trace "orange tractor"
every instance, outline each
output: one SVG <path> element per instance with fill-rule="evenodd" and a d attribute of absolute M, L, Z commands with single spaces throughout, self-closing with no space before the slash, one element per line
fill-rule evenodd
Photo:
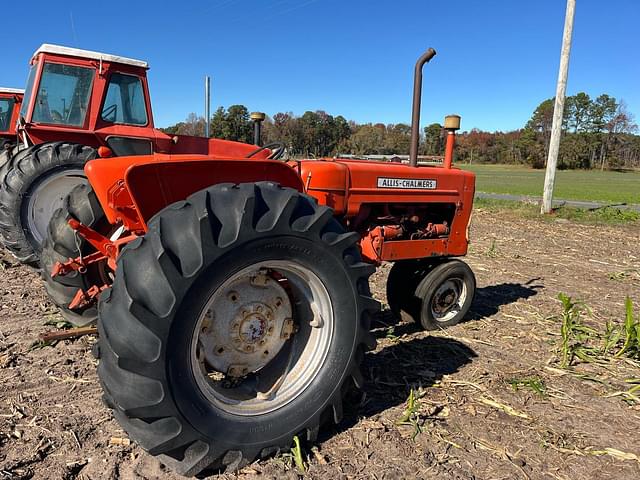
<path fill-rule="evenodd" d="M 77 185 L 86 183 L 83 168 L 89 159 L 159 153 L 174 154 L 186 153 L 213 156 L 244 156 L 255 150 L 254 146 L 219 140 L 186 136 L 169 136 L 154 127 L 147 77 L 148 64 L 143 61 L 102 53 L 44 44 L 35 53 L 31 60 L 31 66 L 17 128 L 20 146 L 6 155 L 11 156 L 0 168 L 0 237 L 5 247 L 20 261 L 37 267 L 48 224 L 54 211 L 61 207 L 65 197 Z"/>
<path fill-rule="evenodd" d="M 15 127 L 17 122 L 23 97 L 24 91 L 19 89 L 0 87 L 0 155 L 12 148 L 16 141 Z M 0 157 L 0 166 L 2 161 L 4 157 Z"/>
<path fill-rule="evenodd" d="M 52 266 L 52 282 L 84 278 L 85 288 L 79 289 L 73 303 L 80 317 L 98 301 L 100 359 L 98 371 L 106 403 L 133 440 L 184 475 L 197 475 L 208 469 L 234 469 L 290 446 L 295 435 L 313 442 L 323 421 L 341 421 L 343 399 L 351 388 L 363 386 L 360 365 L 365 351 L 375 346 L 369 322 L 380 306 L 371 296 L 368 279 L 380 262 L 395 262 L 387 284 L 392 309 L 407 311 L 428 330 L 453 324 L 464 318 L 474 296 L 475 280 L 469 266 L 455 258 L 466 254 L 475 183 L 474 174 L 452 167 L 454 140 L 460 117 L 447 117 L 447 150 L 442 167 L 417 165 L 422 67 L 436 54 L 431 48 L 416 64 L 410 163 L 400 164 L 332 158 L 288 161 L 273 160 L 269 148 L 255 150 L 251 158 L 238 153 L 220 157 L 160 154 L 89 161 L 83 169 L 91 186 L 77 187 L 51 221 L 47 251 L 58 259 Z"/>

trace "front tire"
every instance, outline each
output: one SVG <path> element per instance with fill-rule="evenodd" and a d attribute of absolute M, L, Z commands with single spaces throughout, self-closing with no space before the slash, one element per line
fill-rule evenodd
<path fill-rule="evenodd" d="M 134 440 L 182 474 L 195 476 L 206 469 L 239 468 L 255 459 L 289 448 L 296 434 L 314 442 L 321 423 L 328 418 L 340 422 L 343 396 L 351 384 L 362 385 L 359 367 L 365 349 L 376 345 L 369 331 L 370 314 L 380 306 L 371 298 L 367 280 L 374 267 L 360 261 L 356 234 L 346 233 L 327 207 L 319 206 L 311 197 L 269 182 L 250 184 L 213 186 L 162 210 L 149 222 L 148 234 L 126 246 L 119 258 L 113 287 L 101 296 L 98 323 L 102 353 L 98 372 L 107 404 L 111 406 L 118 421 Z"/>
<path fill-rule="evenodd" d="M 108 236 L 113 228 L 108 222 L 101 206 L 92 188 L 85 183 L 75 187 L 65 199 L 63 206 L 54 213 L 48 228 L 48 234 L 42 247 L 41 256 L 42 275 L 47 292 L 52 300 L 60 309 L 61 313 L 66 320 L 75 326 L 80 327 L 88 325 L 97 321 L 97 305 L 92 305 L 80 310 L 69 310 L 69 304 L 79 290 L 85 291 L 93 285 L 101 286 L 110 282 L 110 269 L 106 266 L 106 261 L 95 263 L 89 266 L 86 272 L 75 271 L 63 276 L 51 277 L 51 272 L 55 263 L 95 253 L 96 249 L 69 226 L 68 220 L 72 218 L 90 228 Z"/>
<path fill-rule="evenodd" d="M 410 259 L 396 261 L 392 266 L 387 277 L 386 290 L 387 302 L 391 311 L 395 314 L 397 318 L 406 321 L 418 321 L 422 304 L 421 300 L 416 296 L 416 289 L 424 277 L 437 265 L 443 260 L 440 259 Z"/>
<path fill-rule="evenodd" d="M 438 259 L 401 261 L 394 264 L 387 279 L 387 299 L 391 310 L 404 320 L 409 319 L 419 324 L 426 330 L 437 330 L 453 326 L 463 320 L 470 308 L 475 294 L 476 284 L 475 276 L 467 264 L 457 259 L 449 260 L 444 258 Z"/>
<path fill-rule="evenodd" d="M 5 247 L 21 262 L 37 267 L 39 263 L 39 256 L 50 219 L 55 211 L 62 206 L 64 199 L 77 184 L 86 183 L 83 169 L 86 162 L 97 157 L 97 151 L 93 148 L 82 145 L 62 142 L 40 144 L 20 151 L 0 168 L 0 234 Z"/>

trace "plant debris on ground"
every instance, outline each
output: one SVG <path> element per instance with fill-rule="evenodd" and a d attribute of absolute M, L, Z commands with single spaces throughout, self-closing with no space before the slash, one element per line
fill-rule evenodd
<path fill-rule="evenodd" d="M 385 312 L 385 326 L 374 330 L 379 346 L 366 354 L 363 367 L 364 394 L 346 405 L 342 424 L 322 430 L 317 445 L 308 445 L 301 436 L 293 451 L 250 465 L 238 473 L 225 473 L 219 478 L 274 479 L 284 478 L 341 479 L 455 478 L 460 479 L 640 479 L 640 360 L 637 355 L 640 308 L 640 224 L 592 225 L 553 221 L 480 207 L 474 213 L 468 261 L 477 276 L 478 290 L 468 321 L 444 331 L 428 333 L 407 322 L 389 323 L 390 312 Z M 92 351 L 96 338 L 92 335 L 62 340 L 41 348 L 30 348 L 41 334 L 54 328 L 57 313 L 45 294 L 37 274 L 3 254 L 0 281 L 0 479 L 181 479 L 131 441 L 102 403 Z M 370 278 L 374 295 L 384 304 L 387 264 Z M 565 305 L 558 298 L 560 292 L 570 301 Z"/>

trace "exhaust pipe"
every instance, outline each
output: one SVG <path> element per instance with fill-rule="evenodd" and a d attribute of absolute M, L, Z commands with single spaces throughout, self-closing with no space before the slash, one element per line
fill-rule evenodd
<path fill-rule="evenodd" d="M 253 112 L 249 115 L 254 124 L 254 144 L 258 146 L 262 146 L 262 136 L 261 123 L 265 120 L 266 116 L 264 112 Z"/>
<path fill-rule="evenodd" d="M 422 71 L 424 64 L 428 62 L 436 55 L 436 51 L 432 48 L 430 48 L 416 61 L 414 76 L 413 99 L 412 115 L 411 134 L 411 141 L 409 162 L 410 166 L 417 167 L 417 162 L 420 132 L 420 115 L 422 84 Z"/>

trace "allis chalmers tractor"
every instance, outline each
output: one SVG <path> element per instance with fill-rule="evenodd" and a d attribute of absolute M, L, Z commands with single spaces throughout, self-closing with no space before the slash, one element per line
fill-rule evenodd
<path fill-rule="evenodd" d="M 16 141 L 16 136 L 15 129 L 23 97 L 24 91 L 19 89 L 8 88 L 0 87 L 0 165 L 2 165 L 4 157 L 5 150 L 10 150 Z"/>
<path fill-rule="evenodd" d="M 220 140 L 185 136 L 170 136 L 154 128 L 147 78 L 147 62 L 107 54 L 45 44 L 36 51 L 31 61 L 31 67 L 17 129 L 22 149 L 13 151 L 10 159 L 0 169 L 0 236 L 5 247 L 20 261 L 36 266 L 51 216 L 74 186 L 87 182 L 82 169 L 88 160 L 103 157 L 142 155 L 156 153 L 177 154 L 182 153 L 199 154 L 215 157 L 243 156 L 255 150 L 253 146 Z M 265 151 L 256 155 L 264 158 Z"/>
<path fill-rule="evenodd" d="M 343 398 L 351 388 L 364 384 L 359 369 L 365 350 L 376 345 L 368 327 L 379 305 L 371 296 L 368 279 L 380 262 L 395 262 L 388 281 L 389 299 L 393 308 L 413 312 L 426 329 L 456 323 L 467 313 L 475 291 L 474 275 L 466 264 L 452 257 L 466 255 L 475 181 L 473 174 L 452 167 L 454 132 L 459 126 L 459 117 L 447 117 L 447 152 L 442 166 L 418 166 L 421 67 L 436 54 L 431 48 L 416 64 L 410 164 L 334 159 L 287 161 L 235 156 L 205 158 L 189 155 L 154 155 L 88 161 L 84 170 L 91 186 L 77 187 L 50 225 L 51 250 L 65 251 L 72 258 L 54 264 L 54 278 L 83 277 L 91 279 L 79 297 L 90 303 L 99 295 L 100 378 L 106 403 L 133 440 L 184 475 L 196 475 L 206 469 L 235 468 L 288 447 L 296 435 L 313 442 L 323 421 L 341 421 Z"/>

